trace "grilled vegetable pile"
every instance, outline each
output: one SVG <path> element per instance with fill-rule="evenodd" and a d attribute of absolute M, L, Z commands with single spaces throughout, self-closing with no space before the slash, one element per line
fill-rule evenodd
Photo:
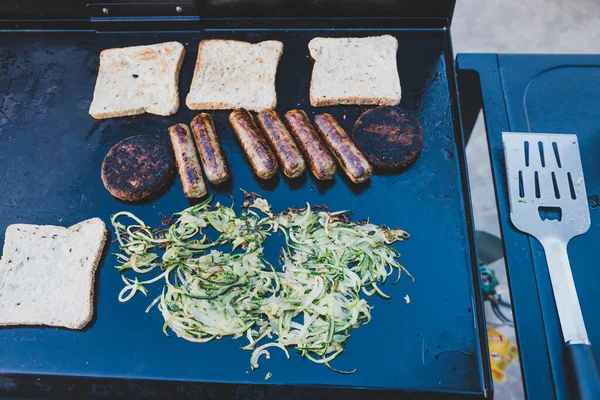
<path fill-rule="evenodd" d="M 251 368 L 256 369 L 261 356 L 271 357 L 268 348 L 279 347 L 289 359 L 288 348 L 295 349 L 313 362 L 323 364 L 338 372 L 354 372 L 336 370 L 329 364 L 342 353 L 351 331 L 370 322 L 372 309 L 367 300 L 374 295 L 389 298 L 380 287 L 395 272 L 398 281 L 405 270 L 398 262 L 399 254 L 390 244 L 409 238 L 405 231 L 372 224 L 351 222 L 346 211 L 331 212 L 322 207 L 293 208 L 275 214 L 266 200 L 251 193 L 246 193 L 246 200 L 239 215 L 230 207 L 219 204 L 211 207 L 211 199 L 174 215 L 176 221 L 162 230 L 154 230 L 130 212 L 119 212 L 111 218 L 121 250 L 117 257 L 125 286 L 119 295 L 120 302 L 128 301 L 139 292 L 147 294 L 146 286 L 158 282 L 165 284 L 162 293 L 151 304 L 147 311 L 156 303 L 165 320 L 163 331 L 167 334 L 169 329 L 188 341 L 206 342 L 228 336 L 235 338 L 246 337 L 249 342 L 243 349 L 252 351 Z M 264 244 L 268 237 L 280 232 L 284 235 L 286 245 L 279 258 L 280 268 L 276 268 L 264 258 Z M 139 278 L 156 270 L 161 271 L 148 279 Z M 213 241 L 206 235 L 214 230 L 218 233 Z"/>

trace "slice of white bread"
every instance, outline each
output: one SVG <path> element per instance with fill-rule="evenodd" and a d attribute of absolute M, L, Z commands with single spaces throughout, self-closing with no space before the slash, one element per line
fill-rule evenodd
<path fill-rule="evenodd" d="M 97 218 L 92 218 L 67 228 L 47 225 L 14 224 L 7 227 L 2 259 L 0 261 L 0 325 L 40 325 L 64 327 L 72 329 L 81 329 L 89 323 L 93 315 L 93 292 L 96 268 L 100 260 L 107 237 L 106 227 L 103 221 Z"/>
<path fill-rule="evenodd" d="M 186 99 L 187 106 L 193 110 L 230 109 L 243 108 L 259 112 L 265 109 L 274 108 L 277 102 L 275 80 L 278 62 L 283 52 L 283 43 L 271 40 L 253 44 L 247 42 L 231 40 L 202 40 L 199 45 L 197 61 L 191 86 Z"/>
<path fill-rule="evenodd" d="M 397 39 L 389 35 L 360 38 L 314 38 L 309 43 L 310 56 L 315 60 L 312 74 L 310 88 L 310 101 L 312 106 L 326 106 L 340 104 L 391 105 L 398 105 L 401 97 L 401 89 L 396 57 L 398 45 Z"/>
<path fill-rule="evenodd" d="M 157 115 L 166 116 L 174 114 L 179 109 L 178 76 L 185 52 L 183 45 L 177 42 L 168 42 L 153 45 L 108 49 L 101 52 L 98 77 L 96 83 L 93 100 L 88 113 L 96 119 L 101 119 L 142 114 L 146 112 Z"/>

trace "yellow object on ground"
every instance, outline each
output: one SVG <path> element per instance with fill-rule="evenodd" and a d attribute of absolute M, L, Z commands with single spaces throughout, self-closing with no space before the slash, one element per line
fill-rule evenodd
<path fill-rule="evenodd" d="M 492 375 L 495 382 L 504 383 L 506 380 L 505 372 L 507 367 L 514 359 L 518 357 L 518 349 L 516 345 L 509 340 L 506 336 L 494 329 L 490 328 L 487 329 Z"/>

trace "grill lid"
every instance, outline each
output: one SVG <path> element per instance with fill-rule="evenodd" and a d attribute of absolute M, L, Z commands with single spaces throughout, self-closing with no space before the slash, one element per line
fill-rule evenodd
<path fill-rule="evenodd" d="M 205 18 L 331 18 L 335 17 L 352 18 L 392 18 L 443 19 L 451 20 L 456 0 L 307 0 L 303 1 L 291 0 L 194 0 L 174 1 L 130 0 L 108 1 L 70 0 L 39 1 L 35 0 L 5 0 L 0 3 L 0 19 L 74 19 L 85 20 L 91 17 L 135 17 L 160 16 L 171 17 L 196 15 Z"/>

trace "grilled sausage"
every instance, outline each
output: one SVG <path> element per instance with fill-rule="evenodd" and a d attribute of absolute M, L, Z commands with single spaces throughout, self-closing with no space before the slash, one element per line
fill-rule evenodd
<path fill-rule="evenodd" d="M 250 164 L 258 177 L 264 179 L 269 179 L 277 172 L 278 164 L 264 137 L 259 130 L 251 114 L 245 109 L 240 108 L 233 111 L 229 116 L 229 120 Z"/>
<path fill-rule="evenodd" d="M 201 198 L 208 192 L 202 176 L 201 168 L 195 148 L 193 139 L 189 129 L 185 124 L 177 124 L 169 127 L 169 133 L 174 150 L 176 163 L 181 180 L 185 196 L 189 198 Z"/>
<path fill-rule="evenodd" d="M 272 149 L 277 157 L 283 173 L 290 178 L 295 178 L 302 174 L 305 169 L 305 163 L 301 153 L 287 129 L 277 114 L 275 110 L 269 109 L 261 111 L 257 116 L 258 124 L 262 129 Z"/>
<path fill-rule="evenodd" d="M 332 115 L 326 113 L 315 116 L 314 124 L 322 139 L 327 145 L 350 180 L 355 183 L 360 183 L 369 179 L 372 175 L 373 170 L 367 159 L 354 144 L 342 127 L 337 122 Z"/>
<path fill-rule="evenodd" d="M 203 113 L 194 117 L 190 124 L 195 140 L 198 151 L 206 177 L 211 183 L 216 185 L 226 181 L 229 177 L 229 171 L 226 160 L 221 147 L 217 133 L 215 129 L 213 121 L 209 114 Z"/>
<path fill-rule="evenodd" d="M 290 110 L 285 115 L 285 121 L 307 160 L 311 171 L 316 178 L 320 180 L 328 180 L 333 179 L 336 171 L 336 166 L 335 162 L 319 138 L 305 112 L 301 110 Z"/>

